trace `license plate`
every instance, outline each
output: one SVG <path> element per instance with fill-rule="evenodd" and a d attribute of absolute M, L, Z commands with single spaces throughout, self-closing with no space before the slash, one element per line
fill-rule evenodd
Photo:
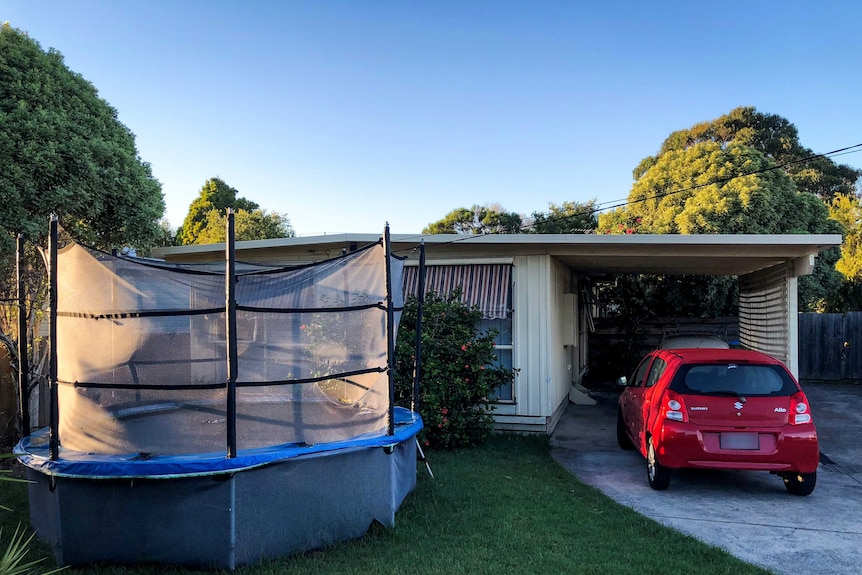
<path fill-rule="evenodd" d="M 720 448 L 727 450 L 759 450 L 759 433 L 735 433 L 721 433 L 720 438 Z"/>

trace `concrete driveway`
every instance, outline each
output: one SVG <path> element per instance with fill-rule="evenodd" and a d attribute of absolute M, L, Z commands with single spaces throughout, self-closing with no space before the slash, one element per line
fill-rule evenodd
<path fill-rule="evenodd" d="M 609 497 L 659 522 L 719 547 L 744 560 L 782 574 L 856 574 L 862 572 L 862 386 L 829 384 L 805 385 L 818 431 L 821 459 L 815 491 L 808 497 L 791 496 L 786 491 L 780 478 L 767 472 L 695 470 L 675 471 L 669 489 L 663 492 L 653 491 L 647 483 L 645 459 L 637 452 L 620 450 L 615 434 L 617 392 L 590 393 L 599 403 L 595 406 L 569 405 L 551 439 L 553 457 L 583 482 L 599 489 Z"/>

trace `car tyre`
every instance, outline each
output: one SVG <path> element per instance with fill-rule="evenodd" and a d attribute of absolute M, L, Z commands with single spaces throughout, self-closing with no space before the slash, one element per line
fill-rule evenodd
<path fill-rule="evenodd" d="M 811 473 L 787 473 L 782 476 L 786 489 L 790 494 L 798 496 L 806 496 L 812 493 L 816 484 L 816 471 Z"/>
<path fill-rule="evenodd" d="M 618 410 L 616 429 L 616 434 L 618 443 L 621 449 L 629 451 L 635 447 L 626 433 L 625 424 L 621 410 Z"/>
<path fill-rule="evenodd" d="M 649 438 L 647 449 L 647 475 L 650 487 L 655 490 L 664 490 L 669 487 L 671 476 L 671 469 L 664 466 L 658 461 L 655 451 L 652 438 Z"/>

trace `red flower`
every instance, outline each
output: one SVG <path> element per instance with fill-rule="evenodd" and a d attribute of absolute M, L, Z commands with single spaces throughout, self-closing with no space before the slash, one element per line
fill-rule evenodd
<path fill-rule="evenodd" d="M 465 382 L 469 382 L 470 381 L 469 378 L 465 377 L 464 380 Z"/>
<path fill-rule="evenodd" d="M 430 441 L 428 440 L 425 441 L 425 446 L 428 447 L 426 446 L 430 446 Z"/>
<path fill-rule="evenodd" d="M 619 224 L 618 227 L 620 230 L 624 229 L 624 225 L 623 224 Z"/>
<path fill-rule="evenodd" d="M 466 370 L 470 369 L 470 366 L 469 365 L 465 365 L 464 368 Z"/>
<path fill-rule="evenodd" d="M 467 350 L 467 346 L 466 345 L 462 345 L 461 348 L 462 351 L 466 351 Z"/>
<path fill-rule="evenodd" d="M 307 326 L 304 324 L 303 323 L 300 327 L 300 329 L 304 331 L 305 330 L 307 329 Z"/>
<path fill-rule="evenodd" d="M 634 233 L 634 230 L 632 229 L 628 229 L 627 228 L 626 233 L 630 235 Z"/>
<path fill-rule="evenodd" d="M 640 224 L 641 222 L 642 224 L 642 217 L 641 219 L 640 217 L 636 219 L 636 223 Z"/>

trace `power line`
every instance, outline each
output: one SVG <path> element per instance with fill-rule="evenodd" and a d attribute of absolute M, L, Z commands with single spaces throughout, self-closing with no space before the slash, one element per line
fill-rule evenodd
<path fill-rule="evenodd" d="M 862 152 L 862 143 L 822 153 L 788 161 L 772 166 L 734 175 L 717 178 L 709 182 L 657 194 L 635 200 L 611 200 L 607 202 L 596 203 L 594 208 L 581 212 L 546 218 L 543 223 L 558 221 L 573 217 L 588 216 L 610 209 L 620 208 L 654 199 L 658 199 L 719 184 L 724 184 L 739 178 L 761 174 L 782 169 L 798 164 L 807 163 L 817 159 L 845 155 Z M 478 238 L 487 235 L 502 235 L 502 232 L 490 232 L 481 234 L 465 234 L 463 238 L 459 238 L 445 242 L 428 245 L 426 248 L 438 247 Z M 535 222 L 522 225 L 519 229 L 523 230 L 534 226 Z M 394 250 L 398 253 L 414 250 L 414 248 Z M 592 230 L 579 230 L 573 230 L 588 234 Z M 415 236 L 416 240 L 422 239 L 426 234 Z M 400 241 L 410 241 L 409 237 Z"/>
<path fill-rule="evenodd" d="M 596 213 L 600 211 L 622 207 L 633 204 L 699 189 L 713 185 L 726 183 L 739 178 L 765 173 L 782 169 L 796 164 L 805 163 L 821 158 L 825 158 L 834 155 L 844 155 L 852 153 L 858 153 L 862 147 L 862 143 L 820 154 L 818 154 L 795 160 L 789 161 L 769 167 L 744 173 L 715 179 L 709 182 L 667 192 L 661 193 L 631 201 L 627 200 L 613 200 L 609 202 L 605 202 L 599 205 L 611 204 L 614 202 L 623 202 L 615 205 L 608 205 L 604 207 L 593 210 L 588 214 Z"/>

